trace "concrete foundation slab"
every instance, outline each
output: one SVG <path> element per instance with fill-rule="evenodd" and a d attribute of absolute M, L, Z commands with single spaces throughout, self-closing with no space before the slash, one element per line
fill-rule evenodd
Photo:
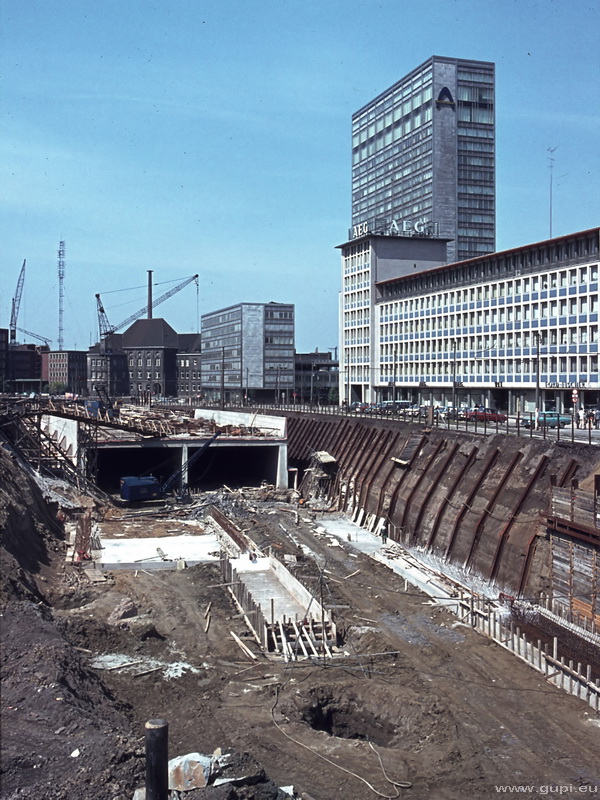
<path fill-rule="evenodd" d="M 101 541 L 102 549 L 99 556 L 95 561 L 98 567 L 104 569 L 177 569 L 177 561 L 184 560 L 188 566 L 200 563 L 219 561 L 220 544 L 215 534 L 208 533 L 203 535 L 188 535 L 142 538 L 118 539 L 103 538 Z M 157 550 L 162 550 L 164 557 Z"/>
<path fill-rule="evenodd" d="M 231 559 L 231 565 L 236 571 L 251 594 L 254 601 L 259 604 L 266 621 L 271 621 L 272 611 L 274 620 L 283 620 L 284 617 L 291 620 L 302 620 L 306 615 L 307 609 L 299 604 L 286 590 L 271 567 L 270 559 L 266 557 L 259 558 L 254 562 L 246 555 L 237 559 Z"/>
<path fill-rule="evenodd" d="M 397 552 L 399 548 L 395 544 L 389 547 L 383 546 L 381 538 L 365 530 L 350 520 L 341 518 L 329 519 L 320 519 L 320 526 L 327 533 L 349 543 L 352 548 L 370 556 L 383 563 L 411 584 L 445 605 L 456 605 L 456 601 L 452 599 L 453 592 L 443 585 L 442 579 L 424 565 L 418 565 L 412 557 L 410 561 Z"/>

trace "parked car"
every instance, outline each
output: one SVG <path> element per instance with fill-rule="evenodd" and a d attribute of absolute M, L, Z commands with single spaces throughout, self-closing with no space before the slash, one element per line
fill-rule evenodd
<path fill-rule="evenodd" d="M 382 413 L 388 415 L 397 415 L 409 409 L 411 404 L 410 401 L 398 400 L 387 400 L 380 404 Z"/>
<path fill-rule="evenodd" d="M 572 416 L 565 414 L 561 414 L 555 411 L 538 412 L 537 421 L 539 427 L 556 428 L 558 427 L 563 428 L 572 425 Z M 523 426 L 527 428 L 535 427 L 536 421 L 535 414 L 532 414 L 523 419 Z"/>
<path fill-rule="evenodd" d="M 469 407 L 462 406 L 458 407 L 454 407 L 450 406 L 447 411 L 447 418 L 453 420 L 464 420 L 467 413 L 468 413 L 477 409 Z"/>
<path fill-rule="evenodd" d="M 478 408 L 466 412 L 465 419 L 469 422 L 485 423 L 490 422 L 506 422 L 508 416 L 498 411 L 485 408 Z"/>
<path fill-rule="evenodd" d="M 380 413 L 381 409 L 380 408 L 380 404 L 373 403 L 367 404 L 362 408 L 362 413 L 371 414 L 375 414 Z"/>

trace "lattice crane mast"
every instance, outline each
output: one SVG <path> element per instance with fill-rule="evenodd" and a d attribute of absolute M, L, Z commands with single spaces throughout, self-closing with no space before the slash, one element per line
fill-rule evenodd
<path fill-rule="evenodd" d="M 24 260 L 19 276 L 14 297 L 12 298 L 10 326 L 9 345 L 16 345 L 17 337 L 17 321 L 21 300 L 24 282 L 26 264 L 26 260 Z"/>
<path fill-rule="evenodd" d="M 116 332 L 126 327 L 133 322 L 144 315 L 148 310 L 148 303 L 139 310 L 117 325 L 112 326 L 109 322 L 101 300 L 100 294 L 96 294 L 98 312 L 100 336 L 106 336 Z M 169 290 L 159 297 L 152 301 L 151 306 L 153 309 L 160 304 L 187 286 L 194 281 L 198 281 L 199 275 L 195 274 Z"/>
<path fill-rule="evenodd" d="M 99 331 L 100 337 L 106 336 L 114 331 L 109 322 L 99 294 L 96 294 L 97 307 L 98 315 Z"/>

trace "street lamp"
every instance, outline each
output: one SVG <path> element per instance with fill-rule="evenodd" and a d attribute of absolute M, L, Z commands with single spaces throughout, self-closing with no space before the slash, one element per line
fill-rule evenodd
<path fill-rule="evenodd" d="M 397 399 L 397 388 L 398 366 L 398 345 L 396 344 L 394 348 L 394 360 L 393 381 L 394 379 L 393 396 L 392 398 L 395 402 Z"/>
<path fill-rule="evenodd" d="M 534 334 L 536 342 L 536 379 L 535 402 L 535 408 L 539 413 L 540 407 L 540 337 L 539 332 L 535 332 Z"/>
<path fill-rule="evenodd" d="M 457 344 L 456 339 L 453 339 L 452 342 L 453 360 L 452 377 L 453 382 L 452 385 L 452 405 L 455 414 L 456 406 L 456 371 L 457 361 L 456 363 L 457 355 Z"/>
<path fill-rule="evenodd" d="M 220 399 L 220 406 L 222 410 L 225 405 L 225 348 L 224 345 L 221 349 L 221 376 Z"/>

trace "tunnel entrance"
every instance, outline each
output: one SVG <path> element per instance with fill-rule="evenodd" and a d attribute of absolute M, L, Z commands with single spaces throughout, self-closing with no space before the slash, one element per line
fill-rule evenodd
<path fill-rule="evenodd" d="M 259 487 L 262 483 L 275 484 L 277 479 L 278 447 L 244 445 L 224 447 L 211 446 L 189 470 L 188 483 L 192 490 L 209 491 L 221 488 L 225 485 L 233 489 L 244 487 Z M 99 488 L 109 493 L 119 492 L 120 478 L 126 476 L 140 476 L 154 475 L 162 483 L 181 467 L 181 448 L 155 446 L 157 447 L 99 448 L 97 461 L 98 473 L 97 481 Z M 189 455 L 195 450 L 190 444 Z"/>

